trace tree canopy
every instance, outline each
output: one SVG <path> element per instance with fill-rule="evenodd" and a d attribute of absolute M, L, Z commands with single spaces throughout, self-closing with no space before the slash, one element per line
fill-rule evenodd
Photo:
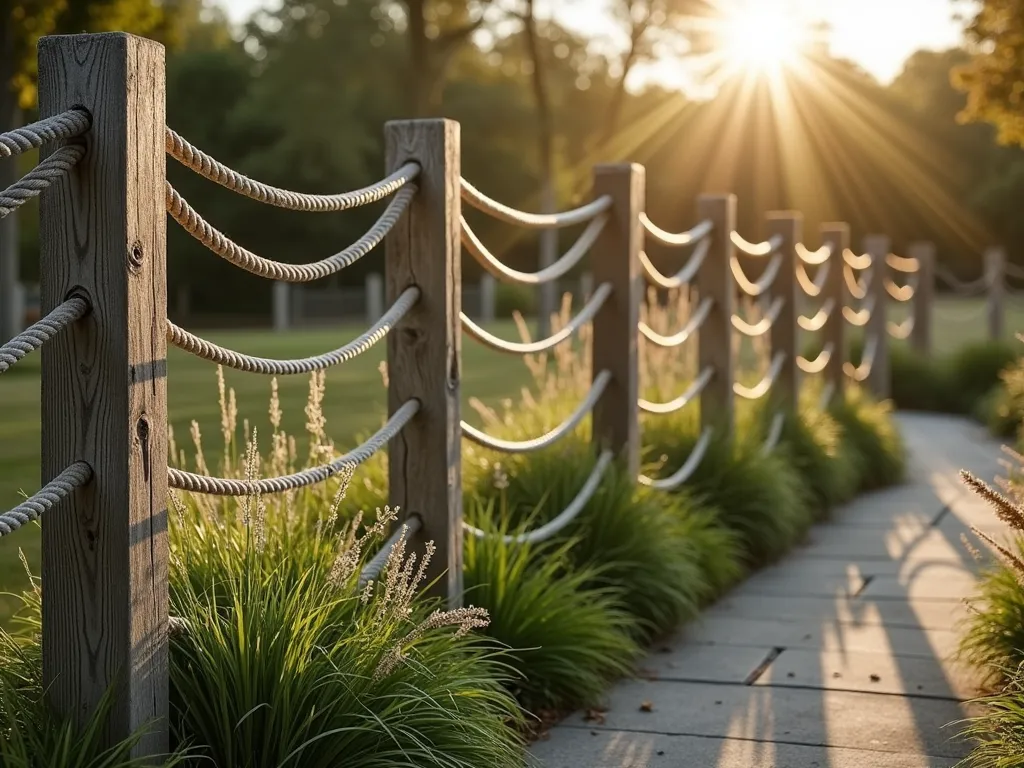
<path fill-rule="evenodd" d="M 813 247 L 819 223 L 838 220 L 850 221 L 856 244 L 867 232 L 887 232 L 900 253 L 912 239 L 933 239 L 944 262 L 968 278 L 980 273 L 980 252 L 995 241 L 1024 247 L 1024 224 L 1013 208 L 1013 197 L 1024 193 L 1024 151 L 996 145 L 992 126 L 956 123 L 967 98 L 950 83 L 950 70 L 975 61 L 965 51 L 918 52 L 892 84 L 884 87 L 853 64 L 816 51 L 779 86 L 766 79 L 739 78 L 724 83 L 714 99 L 699 102 L 653 85 L 623 88 L 624 56 L 545 17 L 536 21 L 536 56 L 532 55 L 521 24 L 506 14 L 517 1 L 284 0 L 276 10 L 258 12 L 239 35 L 218 14 L 200 13 L 199 0 L 165 1 L 151 34 L 173 42 L 167 57 L 167 112 L 170 125 L 198 146 L 242 172 L 269 183 L 309 192 L 338 192 L 368 184 L 383 175 L 383 124 L 390 119 L 442 114 L 462 123 L 462 173 L 485 192 L 520 208 L 539 209 L 546 170 L 538 145 L 538 121 L 533 76 L 535 59 L 544 62 L 557 205 L 564 208 L 587 199 L 594 164 L 630 160 L 647 165 L 649 215 L 667 229 L 693 225 L 697 195 L 707 191 L 738 194 L 741 232 L 760 238 L 767 210 L 798 209 L 805 213 L 805 238 Z M 382 209 L 380 204 L 339 214 L 303 214 L 264 207 L 240 198 L 169 161 L 169 179 L 203 216 L 230 237 L 268 257 L 303 263 L 337 252 L 364 233 Z M 270 285 L 227 266 L 173 224 L 169 229 L 170 301 L 187 285 L 193 314 L 267 318 Z M 654 15 L 635 56 L 643 56 L 697 5 L 659 1 L 607 0 L 618 5 L 623 33 Z M 537 268 L 537 233 L 525 233 L 465 211 L 472 225 L 500 256 L 521 269 Z M 432 83 L 430 99 L 413 98 L 408 77 L 420 54 L 433 59 L 423 76 Z M 381 262 L 371 254 L 333 279 L 333 284 L 360 284 Z M 23 273 L 36 275 L 32 227 L 25 226 Z M 415 12 L 422 13 L 424 41 L 413 41 Z M 464 276 L 475 281 L 480 270 L 466 260 Z M 671 267 L 672 253 L 652 255 Z M 563 249 L 577 231 L 561 232 Z"/>
<path fill-rule="evenodd" d="M 966 121 L 986 121 L 998 127 L 998 139 L 1004 143 L 1024 144 L 1024 0 L 980 0 L 976 14 L 966 27 L 967 37 L 972 44 L 970 60 L 955 71 L 955 83 L 968 94 L 968 102 L 960 117 Z"/>

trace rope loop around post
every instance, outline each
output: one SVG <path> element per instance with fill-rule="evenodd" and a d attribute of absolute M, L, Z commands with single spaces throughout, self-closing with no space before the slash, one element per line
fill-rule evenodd
<path fill-rule="evenodd" d="M 83 317 L 91 308 L 84 298 L 73 296 L 56 307 L 44 317 L 0 347 L 0 373 L 6 372 L 29 353 L 41 347 L 67 326 Z"/>
<path fill-rule="evenodd" d="M 88 131 L 91 126 L 91 117 L 87 110 L 77 108 L 73 108 L 58 114 L 0 134 L 0 158 L 6 158 L 21 154 L 30 150 L 40 148 L 43 144 L 79 136 Z"/>

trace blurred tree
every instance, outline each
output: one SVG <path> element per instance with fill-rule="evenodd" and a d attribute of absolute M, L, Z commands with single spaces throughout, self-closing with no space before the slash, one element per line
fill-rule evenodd
<path fill-rule="evenodd" d="M 43 35 L 92 31 L 122 30 L 146 34 L 162 28 L 169 31 L 174 27 L 168 20 L 176 7 L 175 0 L 169 0 L 165 6 L 150 0 L 0 0 L 0 132 L 20 126 L 22 109 L 33 109 L 36 99 L 36 43 Z M 20 283 L 18 218 L 15 212 L 0 221 L 0 338 L 7 339 L 20 329 L 22 319 L 17 316 L 16 292 Z M 0 190 L 15 182 L 18 175 L 15 162 L 0 163 Z"/>
<path fill-rule="evenodd" d="M 961 115 L 963 121 L 985 121 L 997 127 L 999 142 L 1024 144 L 1024 0 L 979 0 L 976 13 L 967 25 L 966 34 L 971 44 L 971 61 L 955 69 L 954 83 L 968 94 L 967 104 Z"/>
<path fill-rule="evenodd" d="M 617 62 L 617 73 L 604 121 L 601 143 L 606 145 L 616 133 L 625 101 L 628 78 L 636 65 L 671 53 L 676 54 L 694 51 L 700 44 L 696 39 L 699 27 L 694 21 L 714 15 L 717 4 L 709 0 L 611 0 L 611 10 L 613 17 L 626 34 L 626 44 Z"/>

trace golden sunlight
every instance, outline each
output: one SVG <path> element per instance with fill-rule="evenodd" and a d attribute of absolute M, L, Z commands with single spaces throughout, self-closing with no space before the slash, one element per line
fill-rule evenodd
<path fill-rule="evenodd" d="M 758 2 L 748 2 L 731 10 L 721 23 L 722 48 L 721 54 L 728 67 L 769 74 L 777 74 L 783 69 L 795 63 L 807 41 L 807 29 L 804 20 L 788 13 L 784 3 L 762 0 Z"/>

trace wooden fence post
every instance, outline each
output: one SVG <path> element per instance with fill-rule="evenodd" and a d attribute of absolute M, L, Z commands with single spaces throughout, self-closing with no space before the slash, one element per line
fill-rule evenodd
<path fill-rule="evenodd" d="M 844 391 L 846 382 L 844 367 L 846 360 L 846 323 L 843 312 L 845 298 L 844 265 L 845 261 L 844 252 L 850 248 L 850 233 L 849 224 L 842 222 L 833 222 L 821 225 L 821 237 L 824 244 L 831 246 L 831 253 L 827 262 L 820 269 L 828 269 L 820 296 L 820 307 L 832 301 L 832 310 L 823 327 L 821 339 L 823 347 L 832 344 L 832 354 L 823 371 L 823 379 L 825 386 L 831 388 L 831 398 L 840 397 Z"/>
<path fill-rule="evenodd" d="M 888 304 L 889 296 L 886 287 L 886 280 L 889 276 L 887 258 L 891 249 L 890 237 L 883 235 L 868 235 L 864 241 L 864 248 L 871 258 L 872 276 L 866 301 L 871 302 L 874 296 L 870 319 L 865 328 L 864 347 L 866 351 L 869 338 L 877 338 L 874 361 L 866 382 L 867 388 L 879 399 L 889 398 L 891 388 L 889 358 Z"/>
<path fill-rule="evenodd" d="M 1004 332 L 1005 302 L 1005 251 L 999 247 L 991 247 L 985 253 L 985 266 L 988 288 L 988 299 L 987 318 L 989 339 L 996 340 L 1003 338 Z"/>
<path fill-rule="evenodd" d="M 796 413 L 799 397 L 799 372 L 797 358 L 801 351 L 798 346 L 798 332 L 797 317 L 799 313 L 796 274 L 797 259 L 796 246 L 802 239 L 803 218 L 801 212 L 789 211 L 785 212 L 770 212 L 767 217 L 767 232 L 769 237 L 780 235 L 783 241 L 778 252 L 781 256 L 782 262 L 772 290 L 772 301 L 782 298 L 784 302 L 770 332 L 772 357 L 780 350 L 786 355 L 774 387 L 782 406 Z"/>
<path fill-rule="evenodd" d="M 920 242 L 911 244 L 908 255 L 918 261 L 917 285 L 913 299 L 913 327 L 911 331 L 910 341 L 912 348 L 926 355 L 931 353 L 935 287 L 935 244 L 930 242 Z"/>
<path fill-rule="evenodd" d="M 120 33 L 43 37 L 38 44 L 40 115 L 47 118 L 78 105 L 89 110 L 93 124 L 84 139 L 89 150 L 77 166 L 41 195 L 41 302 L 46 313 L 75 292 L 88 298 L 92 312 L 42 348 L 42 481 L 47 483 L 72 462 L 81 459 L 93 467 L 94 480 L 47 514 L 43 530 L 43 684 L 55 711 L 82 724 L 112 687 L 112 707 L 103 738 L 109 746 L 148 726 L 132 753 L 149 757 L 167 752 L 168 664 L 166 341 L 165 112 L 164 48 L 156 42 Z"/>
<path fill-rule="evenodd" d="M 462 605 L 462 520 L 460 386 L 461 370 L 460 127 L 457 122 L 441 119 L 390 121 L 385 128 L 387 173 L 393 172 L 410 161 L 420 163 L 417 194 L 385 240 L 386 258 L 386 301 L 389 308 L 411 285 L 420 288 L 420 299 L 388 336 L 389 415 L 411 399 L 420 401 L 420 411 L 390 443 L 389 458 L 390 505 L 399 507 L 403 516 L 418 515 L 423 523 L 419 537 L 424 541 L 434 541 L 437 550 L 426 577 L 453 608 Z"/>
<path fill-rule="evenodd" d="M 708 316 L 699 332 L 698 343 L 698 370 L 713 369 L 714 374 L 701 396 L 700 408 L 702 428 L 711 427 L 719 430 L 719 434 L 731 439 L 734 425 L 734 377 L 732 317 L 735 305 L 735 287 L 730 262 L 734 255 L 734 247 L 730 238 L 736 223 L 736 196 L 728 195 L 702 195 L 698 201 L 698 221 L 711 220 L 714 226 L 709 237 L 713 238 L 708 254 L 695 280 L 700 302 L 709 297 L 713 303 Z"/>
<path fill-rule="evenodd" d="M 635 164 L 597 165 L 594 174 L 593 194 L 596 199 L 608 194 L 614 199 L 609 220 L 592 248 L 591 263 L 595 285 L 610 284 L 613 291 L 593 320 L 592 376 L 596 378 L 604 369 L 610 371 L 612 378 L 593 411 L 593 440 L 600 448 L 613 450 L 632 478 L 639 474 L 639 422 L 638 343 L 639 307 L 643 288 L 639 255 L 644 240 L 640 216 L 645 204 L 645 168 Z"/>

